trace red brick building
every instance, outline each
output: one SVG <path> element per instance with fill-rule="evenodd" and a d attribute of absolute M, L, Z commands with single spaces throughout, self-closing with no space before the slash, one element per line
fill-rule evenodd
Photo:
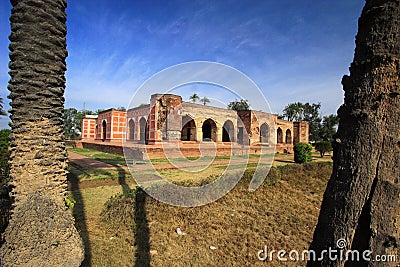
<path fill-rule="evenodd" d="M 97 115 L 86 115 L 82 122 L 82 128 L 81 126 L 82 132 L 82 140 L 86 140 L 95 139 L 96 137 L 96 127 Z"/>
<path fill-rule="evenodd" d="M 293 145 L 298 142 L 308 142 L 308 123 L 303 121 L 299 122 L 292 122 L 278 119 L 276 115 L 258 111 L 238 111 L 184 102 L 180 96 L 169 94 L 156 94 L 151 96 L 150 104 L 132 108 L 127 111 L 120 111 L 113 109 L 106 110 L 98 114 L 97 118 L 88 116 L 82 121 L 82 139 L 90 140 L 117 141 L 128 140 L 126 141 L 151 144 L 169 140 L 185 142 L 200 142 L 204 141 L 225 142 L 233 142 L 246 145 L 276 145 L 278 151 L 292 151 Z"/>
<path fill-rule="evenodd" d="M 97 116 L 87 115 L 82 121 L 82 139 L 89 140 L 98 140 L 109 141 L 113 140 L 118 141 L 122 141 L 125 135 L 126 111 L 122 111 L 113 109 L 109 109 L 99 113 Z"/>

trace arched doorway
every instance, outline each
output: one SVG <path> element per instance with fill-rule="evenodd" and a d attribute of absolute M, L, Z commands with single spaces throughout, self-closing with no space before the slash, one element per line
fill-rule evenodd
<path fill-rule="evenodd" d="M 283 132 L 281 128 L 278 128 L 277 131 L 277 143 L 283 143 Z"/>
<path fill-rule="evenodd" d="M 234 142 L 234 126 L 232 122 L 233 121 L 228 120 L 224 123 L 222 131 L 222 142 Z"/>
<path fill-rule="evenodd" d="M 260 143 L 269 143 L 269 128 L 268 124 L 264 123 L 263 123 L 260 128 Z"/>
<path fill-rule="evenodd" d="M 135 140 L 135 123 L 133 119 L 131 119 L 129 120 L 128 129 L 128 135 L 129 133 L 128 137 L 130 137 L 127 139 L 131 140 Z"/>
<path fill-rule="evenodd" d="M 106 139 L 107 129 L 107 123 L 105 119 L 102 123 L 102 130 L 101 139 L 104 141 Z"/>
<path fill-rule="evenodd" d="M 289 144 L 293 142 L 292 141 L 291 133 L 290 129 L 287 129 L 286 132 L 286 138 L 285 143 Z"/>
<path fill-rule="evenodd" d="M 196 126 L 194 120 L 189 116 L 183 116 L 182 119 L 182 124 L 183 126 L 181 132 L 181 140 L 184 141 L 196 141 Z"/>
<path fill-rule="evenodd" d="M 204 122 L 202 126 L 203 140 L 204 141 L 212 141 L 216 142 L 217 130 L 216 124 L 212 119 L 208 119 L 205 121 Z"/>
<path fill-rule="evenodd" d="M 140 131 L 140 139 L 138 140 L 142 141 L 146 141 L 146 119 L 142 117 L 139 121 Z"/>

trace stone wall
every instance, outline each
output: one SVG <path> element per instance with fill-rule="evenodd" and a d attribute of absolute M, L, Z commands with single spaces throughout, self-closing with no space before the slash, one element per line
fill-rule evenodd
<path fill-rule="evenodd" d="M 149 121 L 149 143 L 152 143 L 163 140 L 171 140 L 175 141 L 181 139 L 182 121 L 181 113 L 182 105 L 182 97 L 177 95 L 169 94 L 156 94 L 151 96 L 150 104 L 152 110 Z"/>
<path fill-rule="evenodd" d="M 215 129 L 213 129 L 213 136 L 216 136 L 214 141 L 218 142 L 222 142 L 223 138 L 223 129 L 224 125 L 227 126 L 226 122 L 233 126 L 233 133 L 234 133 L 231 137 L 232 141 L 236 142 L 237 124 L 238 116 L 236 111 L 214 107 L 191 103 L 183 102 L 182 107 L 181 115 L 182 117 L 186 116 L 194 120 L 195 125 L 196 129 L 196 141 L 203 141 L 203 124 L 208 120 L 212 120 L 213 123 L 215 123 Z"/>
<path fill-rule="evenodd" d="M 144 105 L 142 106 L 136 107 L 128 110 L 127 113 L 127 134 L 126 136 L 127 140 L 133 140 L 138 141 L 145 142 L 146 132 L 146 126 L 147 122 L 150 112 L 150 105 Z"/>
<path fill-rule="evenodd" d="M 277 119 L 276 115 L 258 111 L 238 111 L 185 102 L 182 102 L 181 96 L 170 94 L 153 94 L 150 100 L 150 104 L 130 109 L 126 112 L 110 109 L 100 113 L 96 121 L 96 140 L 119 141 L 126 137 L 127 140 L 150 144 L 154 144 L 165 140 L 174 141 L 196 141 L 233 142 L 245 145 L 253 145 L 272 146 L 278 143 L 278 149 L 284 151 L 291 151 L 290 145 L 299 142 L 308 142 L 308 122 L 293 122 Z M 83 121 L 83 139 L 92 139 L 91 132 L 92 123 Z"/>
<path fill-rule="evenodd" d="M 300 121 L 302 122 L 293 122 L 293 129 L 294 135 L 293 144 L 295 144 L 299 142 L 308 143 L 309 141 L 309 127 L 308 122 L 304 121 Z"/>
<path fill-rule="evenodd" d="M 262 151 L 260 145 L 252 146 L 242 146 L 235 144 L 226 144 L 220 143 L 213 147 L 208 151 L 202 146 L 202 153 L 200 153 L 200 143 L 194 142 L 188 144 L 185 142 L 178 142 L 176 148 L 177 151 L 186 157 L 198 157 L 203 156 L 209 152 L 213 154 L 215 149 L 216 156 L 222 156 L 237 155 L 245 154 L 247 150 L 251 154 L 258 154 Z M 73 140 L 75 141 L 68 141 L 67 146 L 78 148 L 88 148 L 108 153 L 124 155 L 124 150 L 122 143 L 100 142 L 93 142 L 79 141 Z M 147 159 L 165 158 L 166 156 L 164 149 L 170 150 L 171 147 L 166 146 L 165 148 L 158 143 L 157 145 L 144 146 L 140 147 L 134 147 L 130 146 L 125 149 L 129 149 L 129 155 L 131 155 L 133 150 L 136 157 L 145 157 L 145 151 L 147 154 Z M 280 149 L 277 151 L 282 153 L 285 151 Z M 173 153 L 170 151 L 167 154 Z"/>
<path fill-rule="evenodd" d="M 104 152 L 109 153 L 118 154 L 123 155 L 123 149 L 122 145 L 114 144 L 107 142 L 101 143 L 85 142 L 81 142 L 81 145 L 79 145 L 83 148 L 88 148 L 93 149 Z"/>
<path fill-rule="evenodd" d="M 272 114 L 267 113 L 258 111 L 251 111 L 251 133 L 250 140 L 252 144 L 257 144 L 259 143 L 272 145 L 276 144 L 276 134 L 277 116 Z M 261 138 L 261 133 L 263 133 L 264 138 Z"/>

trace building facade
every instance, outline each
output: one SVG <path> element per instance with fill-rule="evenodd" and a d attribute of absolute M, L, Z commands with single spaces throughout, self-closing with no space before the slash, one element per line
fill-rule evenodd
<path fill-rule="evenodd" d="M 285 150 L 291 152 L 295 143 L 302 142 L 308 142 L 308 123 L 303 121 L 299 122 L 294 122 L 278 119 L 276 115 L 258 111 L 238 111 L 184 102 L 180 96 L 171 94 L 156 94 L 151 96 L 150 104 L 132 108 L 126 111 L 118 111 L 114 109 L 106 110 L 98 114 L 97 118 L 92 116 L 84 118 L 82 124 L 82 140 L 120 141 L 125 140 L 133 142 L 145 143 L 149 145 L 165 141 L 198 142 L 208 141 L 236 143 L 246 145 L 276 145 L 278 153 Z"/>

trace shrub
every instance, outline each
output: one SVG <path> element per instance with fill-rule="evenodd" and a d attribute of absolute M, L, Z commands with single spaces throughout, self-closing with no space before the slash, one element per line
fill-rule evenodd
<path fill-rule="evenodd" d="M 326 154 L 324 153 L 328 152 L 332 151 L 332 147 L 331 142 L 327 141 L 320 141 L 315 144 L 315 148 L 320 154 L 321 158 Z"/>
<path fill-rule="evenodd" d="M 71 209 L 73 209 L 75 204 L 76 204 L 76 201 L 71 193 L 68 193 L 67 197 L 64 198 L 65 204 Z"/>
<path fill-rule="evenodd" d="M 8 184 L 10 180 L 9 173 L 9 167 L 8 163 L 9 157 L 9 149 L 8 151 L 9 143 L 9 138 L 10 130 L 4 129 L 6 130 L 0 130 L 0 233 L 4 232 L 5 228 L 7 227 L 10 216 L 10 211 L 12 202 L 9 196 L 11 189 L 10 185 Z"/>
<path fill-rule="evenodd" d="M 310 162 L 312 158 L 311 157 L 312 148 L 311 144 L 301 143 L 302 142 L 298 143 L 294 146 L 294 161 L 297 163 L 301 163 Z"/>
<path fill-rule="evenodd" d="M 9 157 L 9 153 L 8 149 L 9 145 L 9 138 L 10 130 L 6 129 L 2 129 L 4 130 L 0 130 L 0 160 L 1 178 L 1 182 L 4 182 L 8 181 L 9 177 L 8 178 L 9 168 L 8 163 Z"/>
<path fill-rule="evenodd" d="M 135 208 L 137 208 L 138 204 L 144 204 L 142 203 L 135 203 L 138 201 L 144 201 L 146 194 L 140 187 L 136 187 L 135 189 L 131 189 L 125 193 L 116 195 L 111 197 L 104 203 L 104 207 L 100 215 L 102 221 L 107 224 L 110 229 L 116 230 L 122 228 L 129 231 L 134 231 L 135 221 Z"/>

